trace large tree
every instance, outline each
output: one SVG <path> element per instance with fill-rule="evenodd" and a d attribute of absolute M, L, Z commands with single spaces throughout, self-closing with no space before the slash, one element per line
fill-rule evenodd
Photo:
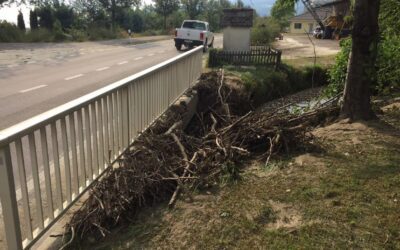
<path fill-rule="evenodd" d="M 102 6 L 104 8 L 110 13 L 113 26 L 116 22 L 116 17 L 117 9 L 120 8 L 128 8 L 136 6 L 136 7 L 139 6 L 141 1 L 139 0 L 99 0 L 99 2 Z"/>
<path fill-rule="evenodd" d="M 185 9 L 190 19 L 196 19 L 197 16 L 202 13 L 205 7 L 206 1 L 204 0 L 181 0 L 181 2 Z"/>
<path fill-rule="evenodd" d="M 38 19 L 38 18 L 36 10 L 31 10 L 30 13 L 30 24 L 31 30 L 37 30 L 39 28 Z"/>
<path fill-rule="evenodd" d="M 25 31 L 26 29 L 24 18 L 22 11 L 20 10 L 17 17 L 17 25 L 20 30 Z"/>
<path fill-rule="evenodd" d="M 272 7 L 271 12 L 271 17 L 273 18 L 279 23 L 281 30 L 289 26 L 289 19 L 294 16 L 295 12 L 295 4 L 293 1 L 277 0 Z"/>
<path fill-rule="evenodd" d="M 353 17 L 352 43 L 352 47 L 349 60 L 347 76 L 344 93 L 344 99 L 341 114 L 343 118 L 349 118 L 353 120 L 366 120 L 374 117 L 371 107 L 370 100 L 370 91 L 371 83 L 376 77 L 375 65 L 378 47 L 379 31 L 378 16 L 379 14 L 380 0 L 355 0 Z"/>
<path fill-rule="evenodd" d="M 379 31 L 379 24 L 378 20 L 380 4 L 380 0 L 352 0 L 353 6 L 352 46 L 349 61 L 344 93 L 344 99 L 341 111 L 341 117 L 353 120 L 365 120 L 373 118 L 374 114 L 372 111 L 370 102 L 371 94 L 370 90 L 372 81 L 376 79 L 376 73 L 375 66 L 378 49 Z M 290 4 L 298 2 L 296 0 L 281 0 L 286 1 Z"/>
<path fill-rule="evenodd" d="M 179 8 L 179 1 L 177 0 L 153 0 L 155 4 L 155 8 L 156 12 L 162 16 L 163 16 L 163 22 L 164 30 L 168 29 L 167 28 L 167 17 L 170 15 Z"/>

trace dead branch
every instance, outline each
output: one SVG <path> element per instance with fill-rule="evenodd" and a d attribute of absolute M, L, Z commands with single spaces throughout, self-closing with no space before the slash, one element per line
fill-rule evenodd
<path fill-rule="evenodd" d="M 142 133 L 129 148 L 117 165 L 107 171 L 99 182 L 95 183 L 88 198 L 79 210 L 75 212 L 66 229 L 69 234 L 73 231 L 80 238 L 88 236 L 105 237 L 111 229 L 123 221 L 132 221 L 133 215 L 142 208 L 161 201 L 169 201 L 169 207 L 173 207 L 180 194 L 198 187 L 207 187 L 217 183 L 223 170 L 221 166 L 227 163 L 240 164 L 256 159 L 266 159 L 266 165 L 276 155 L 289 153 L 307 146 L 313 138 L 307 132 L 313 126 L 320 124 L 324 118 L 335 116 L 339 110 L 334 101 L 302 115 L 294 115 L 284 111 L 287 107 L 283 106 L 272 112 L 265 112 L 253 109 L 247 93 L 243 89 L 224 83 L 224 71 L 219 74 L 214 72 L 203 74 L 201 80 L 194 88 L 200 97 L 196 115 L 185 130 L 181 124 L 181 116 L 171 109 L 148 130 Z"/>

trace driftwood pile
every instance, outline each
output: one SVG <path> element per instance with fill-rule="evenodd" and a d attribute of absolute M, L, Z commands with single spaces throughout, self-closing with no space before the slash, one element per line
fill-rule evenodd
<path fill-rule="evenodd" d="M 96 183 L 92 189 L 89 197 L 80 210 L 76 212 L 68 225 L 67 230 L 74 232 L 75 238 L 80 238 L 90 236 L 105 236 L 113 227 L 124 222 L 132 220 L 134 213 L 143 207 L 162 201 L 169 201 L 169 206 L 173 206 L 180 192 L 206 186 L 216 182 L 224 170 L 223 166 L 240 166 L 244 161 L 256 158 L 262 160 L 267 164 L 272 156 L 282 153 L 287 153 L 309 146 L 312 139 L 308 132 L 310 127 L 319 124 L 327 118 L 336 115 L 338 111 L 335 105 L 331 105 L 300 115 L 291 115 L 283 108 L 272 113 L 265 113 L 254 111 L 248 96 L 240 85 L 226 84 L 223 71 L 204 74 L 198 84 L 194 87 L 199 95 L 199 103 L 196 114 L 184 131 L 180 126 L 179 115 L 169 113 L 159 122 L 140 136 L 128 152 L 124 156 L 116 167 L 107 172 L 100 182 Z"/>

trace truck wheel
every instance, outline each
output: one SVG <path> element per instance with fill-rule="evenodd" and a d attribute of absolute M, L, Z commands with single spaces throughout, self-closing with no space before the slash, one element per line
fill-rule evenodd
<path fill-rule="evenodd" d="M 213 39 L 211 43 L 208 47 L 211 48 L 213 48 L 214 38 Z"/>
<path fill-rule="evenodd" d="M 181 51 L 182 47 L 182 44 L 180 43 L 176 43 L 178 44 L 175 44 L 176 49 L 179 51 Z"/>
<path fill-rule="evenodd" d="M 205 44 L 203 46 L 203 52 L 206 53 L 207 51 L 208 45 L 208 41 L 206 38 Z"/>

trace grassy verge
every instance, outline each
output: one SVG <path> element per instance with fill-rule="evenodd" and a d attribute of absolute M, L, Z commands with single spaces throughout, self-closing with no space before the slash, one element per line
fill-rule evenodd
<path fill-rule="evenodd" d="M 283 63 L 287 64 L 295 68 L 301 68 L 305 66 L 312 66 L 314 63 L 314 58 L 310 57 L 303 57 L 305 58 L 287 59 L 282 59 Z M 316 63 L 321 66 L 327 68 L 331 67 L 334 63 L 335 65 L 335 56 L 337 55 L 331 55 L 327 56 L 317 57 Z"/>
<path fill-rule="evenodd" d="M 258 161 L 246 168 L 239 183 L 222 186 L 215 186 L 207 190 L 203 190 L 181 199 L 173 210 L 167 210 L 165 204 L 148 210 L 139 214 L 135 224 L 114 233 L 103 242 L 89 243 L 80 246 L 81 249 L 152 249 L 157 248 L 176 249 L 244 249 L 253 248 L 286 249 L 357 248 L 380 249 L 400 249 L 399 210 L 400 206 L 400 111 L 398 107 L 385 108 L 380 121 L 364 123 L 335 123 L 329 126 L 316 129 L 313 133 L 321 148 L 318 152 L 292 156 L 272 162 L 266 166 Z"/>

